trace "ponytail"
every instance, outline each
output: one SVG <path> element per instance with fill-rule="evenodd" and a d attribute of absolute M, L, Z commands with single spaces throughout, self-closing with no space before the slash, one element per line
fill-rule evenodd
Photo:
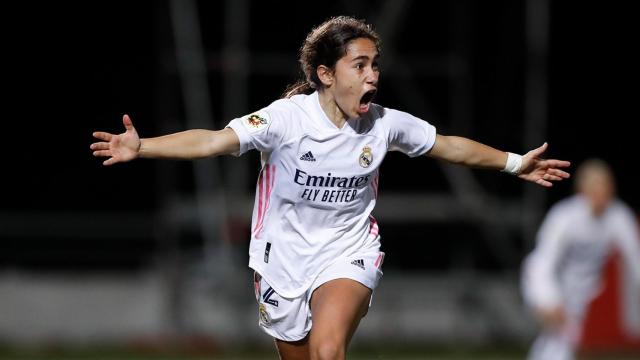
<path fill-rule="evenodd" d="M 295 95 L 304 94 L 308 95 L 314 92 L 315 90 L 308 81 L 303 80 L 299 80 L 298 82 L 288 85 L 283 94 L 282 93 L 282 98 L 289 98 Z"/>

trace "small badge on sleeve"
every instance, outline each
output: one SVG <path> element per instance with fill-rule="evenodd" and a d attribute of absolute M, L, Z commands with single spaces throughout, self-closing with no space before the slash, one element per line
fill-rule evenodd
<path fill-rule="evenodd" d="M 269 123 L 270 119 L 268 113 L 264 111 L 258 111 L 258 112 L 247 115 L 242 118 L 242 122 L 247 130 L 251 133 L 257 132 L 267 127 Z"/>

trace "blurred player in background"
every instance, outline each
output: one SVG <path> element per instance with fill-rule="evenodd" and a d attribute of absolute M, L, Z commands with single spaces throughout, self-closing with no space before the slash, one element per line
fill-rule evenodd
<path fill-rule="evenodd" d="M 542 331 L 530 350 L 529 360 L 558 360 L 573 359 L 576 347 L 580 339 L 581 328 L 587 306 L 600 290 L 600 280 L 604 262 L 614 246 L 622 254 L 625 274 L 630 280 L 625 302 L 631 307 L 636 306 L 622 319 L 629 333 L 640 334 L 640 320 L 637 313 L 640 308 L 640 240 L 636 219 L 631 209 L 616 196 L 614 176 L 608 165 L 600 159 L 589 159 L 576 170 L 575 183 L 576 194 L 554 205 L 547 214 L 537 235 L 537 246 L 524 262 L 522 285 L 525 300 L 542 324 Z"/>
<path fill-rule="evenodd" d="M 400 151 L 412 157 L 425 156 L 471 167 L 501 170 L 545 187 L 570 175 L 561 169 L 570 165 L 565 161 L 540 159 L 547 143 L 523 156 L 501 151 L 466 138 L 437 134 L 434 126 L 409 114 L 371 103 L 378 88 L 380 39 L 369 24 L 349 17 L 337 17 L 327 21 L 311 31 L 300 50 L 300 62 L 305 78 L 288 89 L 285 96 L 259 111 L 233 120 L 221 131 L 191 130 L 154 138 L 140 139 L 129 117 L 125 115 L 123 121 L 126 131 L 118 135 L 101 132 L 93 133 L 101 141 L 91 145 L 95 156 L 108 157 L 104 164 L 109 165 L 139 158 L 162 158 L 191 159 L 231 154 L 239 155 L 251 150 L 261 151 L 262 167 L 258 180 L 252 223 L 249 266 L 255 271 L 254 280 L 259 309 L 259 327 L 274 338 L 282 359 L 343 359 L 350 340 L 368 309 L 373 291 L 382 277 L 379 226 L 371 214 L 377 199 L 379 166 L 388 151 Z"/>

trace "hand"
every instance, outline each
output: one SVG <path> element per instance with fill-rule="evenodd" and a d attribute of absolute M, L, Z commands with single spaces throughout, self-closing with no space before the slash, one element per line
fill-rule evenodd
<path fill-rule="evenodd" d="M 566 317 L 565 312 L 562 306 L 556 306 L 556 307 L 541 309 L 543 308 L 538 308 L 536 312 L 543 326 L 547 328 L 556 330 L 560 329 L 564 325 L 566 321 Z"/>
<path fill-rule="evenodd" d="M 129 116 L 125 114 L 123 117 L 123 122 L 126 132 L 116 135 L 104 132 L 94 132 L 92 136 L 103 141 L 91 144 L 90 149 L 94 150 L 93 155 L 97 157 L 110 157 L 102 163 L 105 165 L 111 165 L 120 162 L 125 162 L 130 161 L 138 157 L 141 143 L 140 139 L 135 129 Z"/>
<path fill-rule="evenodd" d="M 539 157 L 547 148 L 548 144 L 545 142 L 542 146 L 530 151 L 523 156 L 521 170 L 518 176 L 522 179 L 533 182 L 544 187 L 551 187 L 552 185 L 551 181 L 560 181 L 570 177 L 570 174 L 558 168 L 565 168 L 570 166 L 570 162 L 561 160 L 549 159 L 543 159 Z"/>

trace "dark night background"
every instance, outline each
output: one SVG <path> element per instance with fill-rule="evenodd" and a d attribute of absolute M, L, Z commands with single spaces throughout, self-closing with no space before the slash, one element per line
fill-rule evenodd
<path fill-rule="evenodd" d="M 29 220 L 30 215 L 77 213 L 99 217 L 110 212 L 156 212 L 159 173 L 152 159 L 105 168 L 89 151 L 93 130 L 121 132 L 121 114 L 129 113 L 142 137 L 162 135 L 157 118 L 178 119 L 171 123 L 175 131 L 185 129 L 180 88 L 177 78 L 166 2 L 99 1 L 78 3 L 25 4 L 6 12 L 5 71 L 2 191 L 0 206 L 4 230 L 0 244 L 0 267 L 51 270 L 84 269 L 119 270 L 144 266 L 158 249 L 151 232 L 154 224 L 141 224 L 138 234 L 121 234 L 117 240 L 80 233 L 73 236 L 32 236 L 19 228 L 39 225 Z M 569 160 L 576 164 L 593 155 L 609 161 L 617 174 L 619 193 L 636 211 L 640 211 L 636 129 L 637 113 L 637 88 L 632 78 L 638 63 L 632 56 L 637 46 L 634 13 L 629 2 L 551 2 L 548 95 L 547 156 Z M 437 56 L 454 50 L 448 40 L 454 28 L 449 15 L 455 7 L 465 3 L 469 42 L 463 50 L 469 58 L 472 90 L 471 127 L 455 134 L 470 137 L 501 149 L 525 154 L 522 138 L 524 71 L 526 56 L 524 38 L 524 1 L 412 1 L 407 22 L 384 47 L 393 46 L 399 57 L 406 53 Z M 250 19 L 236 19 L 251 26 L 249 45 L 254 51 L 287 53 L 288 75 L 250 75 L 249 108 L 238 116 L 270 104 L 297 75 L 296 52 L 308 31 L 331 15 L 346 14 L 368 19 L 368 13 L 345 12 L 344 2 L 283 2 L 252 2 Z M 468 238 L 474 231 L 472 224 L 460 224 L 453 229 L 442 226 L 429 226 L 430 241 L 410 240 L 426 230 L 420 223 L 382 226 L 390 267 L 420 267 L 437 270 L 447 268 L 450 253 L 464 248 L 474 252 L 474 266 L 484 269 L 501 269 L 484 251 L 481 243 Z M 382 168 L 381 197 L 388 191 L 446 191 L 447 185 L 431 159 L 408 159 L 400 154 L 390 154 Z M 229 119 L 221 119 L 221 67 L 216 55 L 223 44 L 222 5 L 212 2 L 199 2 L 201 23 L 209 73 L 208 81 L 216 126 L 221 128 Z M 426 64 L 418 83 L 437 120 L 406 106 L 394 91 L 385 91 L 385 66 L 383 49 L 381 87 L 376 103 L 412 112 L 448 134 L 447 82 Z M 525 185 L 509 176 L 487 171 L 476 171 L 481 183 L 493 194 L 515 198 L 522 194 Z M 188 161 L 170 165 L 182 174 L 173 185 L 187 192 L 194 185 Z M 572 192 L 569 181 L 547 191 L 547 206 Z M 176 100 L 163 108 L 169 113 L 159 114 L 158 98 Z M 199 240 L 187 237 L 182 246 L 197 246 Z M 258 160 L 256 155 L 250 172 L 257 174 Z M 259 66 L 261 59 L 252 58 L 249 66 Z M 404 172 L 429 176 L 399 176 Z M 380 1 L 373 1 L 370 7 L 379 8 Z M 446 241 L 454 237 L 469 240 Z M 519 245 L 523 254 L 528 245 Z M 246 191 L 253 193 L 253 183 Z"/>

